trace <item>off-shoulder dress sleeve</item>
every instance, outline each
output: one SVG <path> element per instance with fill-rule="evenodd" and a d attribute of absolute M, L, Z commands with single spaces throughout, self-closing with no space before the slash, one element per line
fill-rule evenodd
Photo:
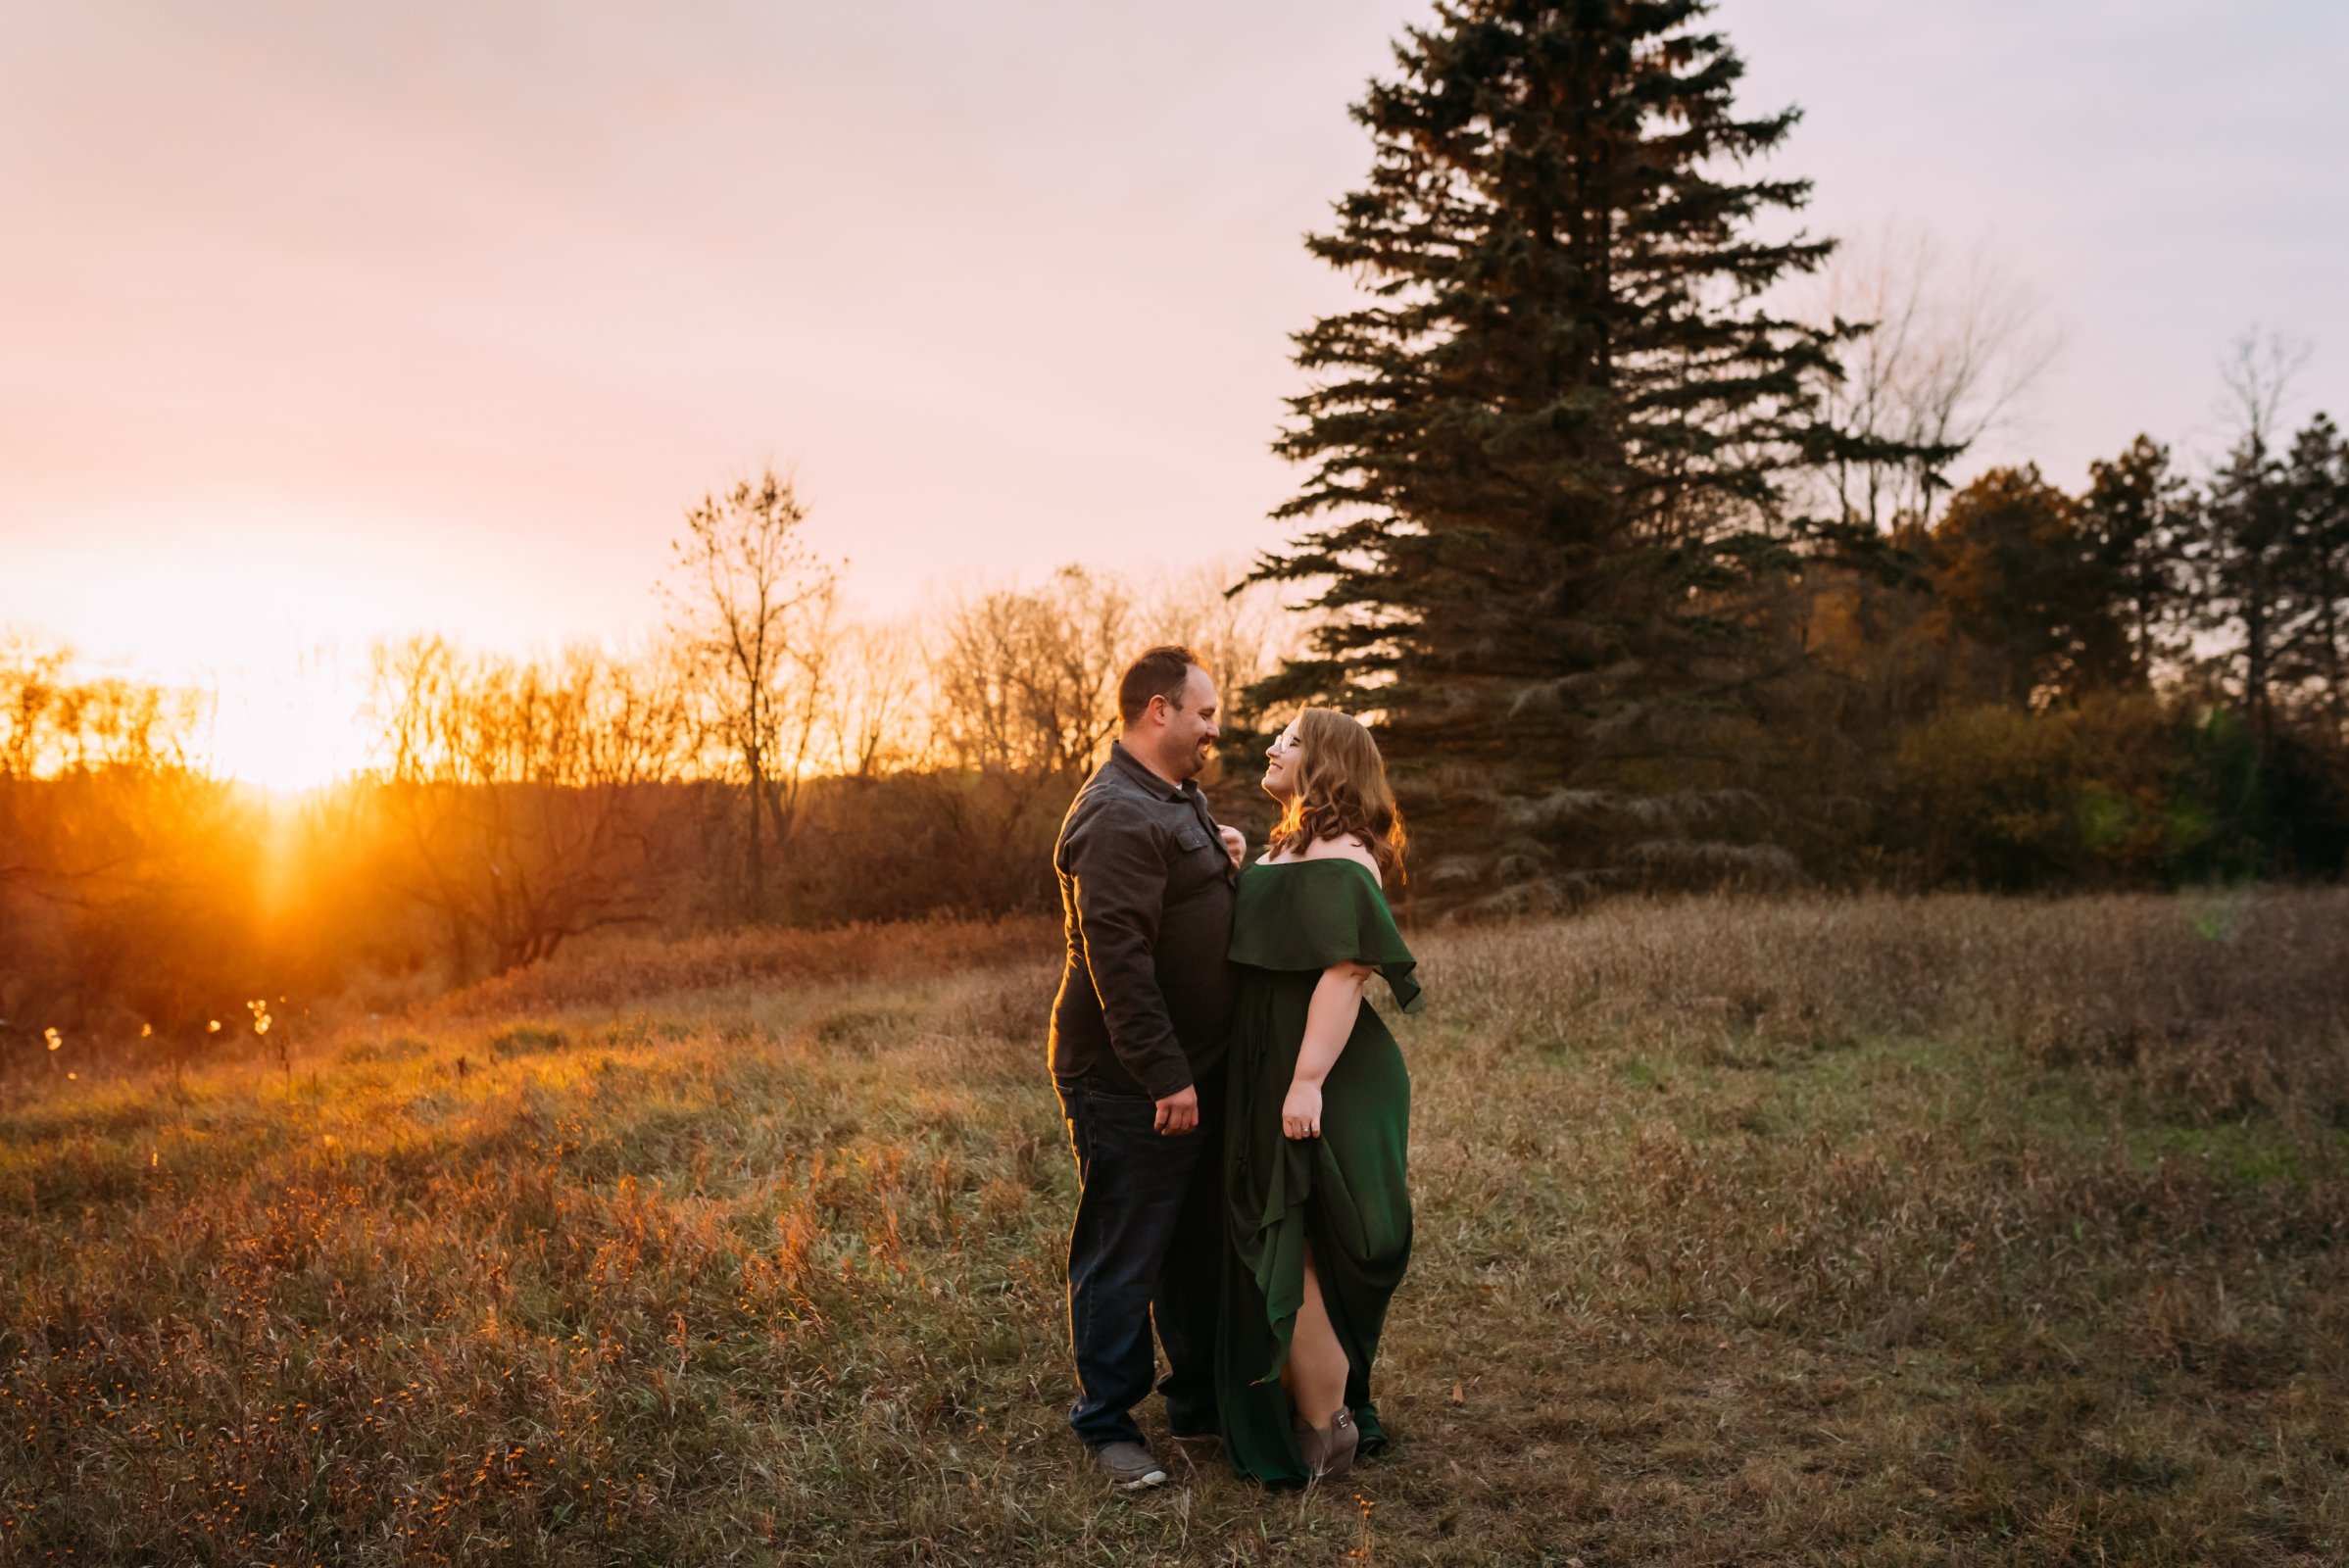
<path fill-rule="evenodd" d="M 1412 975 L 1417 963 L 1401 937 L 1375 874 L 1358 861 L 1339 858 L 1267 866 L 1242 880 L 1229 956 L 1236 962 L 1269 970 L 1320 970 L 1342 962 L 1359 962 L 1379 969 L 1404 1012 L 1419 1010 L 1422 990 Z"/>

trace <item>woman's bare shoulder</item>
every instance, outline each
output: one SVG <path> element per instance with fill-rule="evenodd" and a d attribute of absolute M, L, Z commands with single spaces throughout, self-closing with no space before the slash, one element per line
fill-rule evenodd
<path fill-rule="evenodd" d="M 1377 859 L 1370 848 L 1357 837 L 1349 834 L 1317 840 L 1306 846 L 1298 859 L 1347 858 L 1362 864 L 1376 875 L 1381 873 Z"/>

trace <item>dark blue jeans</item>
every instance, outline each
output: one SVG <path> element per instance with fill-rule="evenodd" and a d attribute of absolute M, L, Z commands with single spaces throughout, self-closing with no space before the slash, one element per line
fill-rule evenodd
<path fill-rule="evenodd" d="M 1222 1081 L 1219 1073 L 1199 1085 L 1201 1118 L 1195 1132 L 1170 1138 L 1154 1131 L 1155 1102 L 1146 1096 L 1106 1093 L 1082 1083 L 1056 1084 L 1075 1154 L 1081 1188 L 1068 1254 L 1068 1310 L 1079 1392 L 1069 1422 L 1089 1446 L 1142 1439 L 1130 1412 L 1152 1389 L 1152 1327 L 1170 1369 L 1157 1386 L 1167 1401 L 1169 1423 L 1178 1435 L 1215 1431 L 1214 1350 L 1225 1240 L 1222 1211 Z"/>

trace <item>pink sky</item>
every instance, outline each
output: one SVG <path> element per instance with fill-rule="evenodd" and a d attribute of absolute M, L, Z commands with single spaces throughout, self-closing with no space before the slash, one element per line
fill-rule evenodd
<path fill-rule="evenodd" d="M 1345 112 L 1415 5 L 1389 0 L 1201 0 L 1182 8 L 1069 4 L 735 5 L 153 3 L 12 0 L 0 88 L 0 621 L 73 639 L 92 654 L 213 672 L 284 662 L 293 647 L 430 625 L 508 647 L 641 630 L 682 507 L 768 459 L 796 466 L 819 545 L 851 559 L 855 596 L 884 612 L 962 576 L 1030 577 L 1071 559 L 1122 568 L 1245 554 L 1279 542 L 1266 516 L 1295 479 L 1266 450 L 1296 378 L 1286 335 L 1347 297 L 1297 243 L 1367 167 L 1368 145 Z M 2209 446 L 2218 354 L 2255 320 L 2315 340 L 2302 404 L 2349 412 L 2349 306 L 2343 303 L 2349 9 L 2313 0 L 1729 0 L 1717 17 L 1752 65 L 1749 108 L 1798 101 L 1809 113 L 1781 165 L 1820 182 L 1814 228 L 1852 233 L 1896 216 L 1994 249 L 2069 333 L 2027 427 L 1984 457 L 2036 456 L 2065 483 L 2139 430 Z"/>

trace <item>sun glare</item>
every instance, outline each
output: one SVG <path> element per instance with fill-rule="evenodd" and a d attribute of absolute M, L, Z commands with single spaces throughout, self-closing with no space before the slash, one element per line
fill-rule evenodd
<path fill-rule="evenodd" d="M 54 553 L 41 588 L 45 616 L 60 641 L 74 648 L 85 670 L 191 690 L 204 697 L 202 718 L 187 739 L 191 761 L 214 775 L 283 793 L 313 790 L 369 765 L 373 748 L 365 720 L 367 645 L 428 620 L 439 605 L 384 563 L 258 528 L 235 536 L 221 525 L 201 551 L 165 546 L 128 563 L 78 562 L 73 553 Z"/>
<path fill-rule="evenodd" d="M 339 671 L 313 663 L 307 667 L 222 682 L 201 750 L 211 771 L 270 790 L 297 792 L 327 785 L 368 763 L 368 743 L 361 719 L 359 695 Z"/>
<path fill-rule="evenodd" d="M 32 612 L 20 628 L 37 644 L 67 648 L 84 675 L 149 682 L 199 695 L 202 714 L 186 740 L 190 762 L 215 776 L 288 795 L 313 790 L 378 764 L 381 747 L 368 713 L 372 648 L 417 635 L 443 634 L 467 647 L 516 655 L 577 633 L 494 555 L 466 555 L 458 541 L 365 513 L 330 517 L 241 495 L 181 506 L 164 502 L 124 522 L 139 548 L 77 546 L 47 549 L 8 563 L 14 598 Z M 0 635 L 17 625 L 0 613 Z"/>

